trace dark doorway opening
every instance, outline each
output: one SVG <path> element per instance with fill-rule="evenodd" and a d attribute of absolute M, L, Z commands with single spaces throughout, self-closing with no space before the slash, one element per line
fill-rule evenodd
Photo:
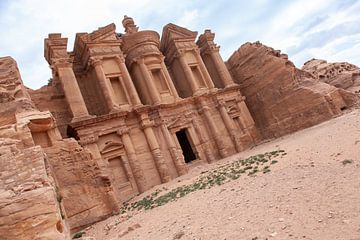
<path fill-rule="evenodd" d="M 196 159 L 196 156 L 193 150 L 189 140 L 186 133 L 186 129 L 179 130 L 181 131 L 176 132 L 176 135 L 181 147 L 184 157 L 186 163 L 188 163 Z"/>

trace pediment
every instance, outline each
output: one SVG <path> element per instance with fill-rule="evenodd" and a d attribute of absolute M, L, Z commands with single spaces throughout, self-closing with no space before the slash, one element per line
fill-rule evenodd
<path fill-rule="evenodd" d="M 196 31 L 192 31 L 174 24 L 171 23 L 164 26 L 161 39 L 161 50 L 163 50 L 167 48 L 169 44 L 173 41 L 180 40 L 186 40 L 194 42 L 196 38 L 198 33 Z"/>
<path fill-rule="evenodd" d="M 113 151 L 122 149 L 123 148 L 123 144 L 118 142 L 109 141 L 104 144 L 104 145 L 100 147 L 100 153 L 103 154 L 109 153 Z"/>

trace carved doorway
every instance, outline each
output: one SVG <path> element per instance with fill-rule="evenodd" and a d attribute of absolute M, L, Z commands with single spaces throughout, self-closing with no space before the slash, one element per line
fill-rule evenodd
<path fill-rule="evenodd" d="M 179 143 L 181 147 L 184 157 L 185 162 L 188 163 L 189 163 L 197 158 L 195 154 L 191 143 L 189 139 L 187 134 L 186 129 L 181 129 L 181 130 L 176 132 L 176 136 Z"/>
<path fill-rule="evenodd" d="M 111 182 L 115 195 L 119 202 L 123 202 L 130 199 L 138 193 L 138 189 L 134 178 L 133 173 L 122 142 L 119 136 L 115 133 L 112 133 L 100 136 L 98 142 L 101 155 L 103 160 L 107 161 L 107 166 L 109 175 Z"/>
<path fill-rule="evenodd" d="M 113 188 L 115 192 L 115 193 L 121 202 L 125 201 L 129 199 L 135 195 L 135 193 L 130 180 L 129 171 L 131 171 L 126 165 L 124 159 L 122 159 L 126 156 L 119 156 L 108 159 L 108 160 L 109 165 L 108 166 L 111 173 L 111 176 L 113 184 Z"/>

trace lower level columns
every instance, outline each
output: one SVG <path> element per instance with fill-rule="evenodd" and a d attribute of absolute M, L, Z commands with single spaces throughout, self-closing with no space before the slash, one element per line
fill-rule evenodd
<path fill-rule="evenodd" d="M 240 141 L 239 140 L 238 131 L 236 131 L 233 120 L 232 120 L 227 111 L 224 102 L 220 101 L 219 104 L 219 110 L 222 118 L 224 122 L 226 128 L 232 140 L 237 152 L 239 152 L 243 150 L 243 148 Z"/>
<path fill-rule="evenodd" d="M 196 133 L 199 138 L 202 148 L 203 151 L 206 157 L 206 160 L 210 163 L 215 162 L 215 157 L 211 150 L 212 149 L 208 135 L 207 135 L 205 130 L 203 128 L 202 123 L 200 123 L 198 119 L 194 118 L 192 122 L 195 129 Z"/>
<path fill-rule="evenodd" d="M 123 141 L 124 146 L 129 162 L 130 168 L 133 173 L 137 188 L 140 193 L 144 192 L 146 189 L 146 182 L 144 174 L 139 162 L 138 161 L 134 147 L 127 129 L 123 129 L 118 131 L 118 133 L 121 137 L 122 143 Z"/>
<path fill-rule="evenodd" d="M 171 179 L 170 173 L 163 156 L 153 130 L 152 128 L 153 124 L 149 119 L 143 119 L 141 124 L 147 141 L 149 147 L 155 162 L 156 167 L 160 176 L 161 182 L 164 183 L 169 182 Z"/>
<path fill-rule="evenodd" d="M 215 140 L 217 146 L 219 150 L 220 156 L 223 158 L 229 156 L 229 154 L 226 148 L 226 146 L 224 142 L 219 133 L 219 131 L 216 125 L 210 112 L 210 108 L 207 106 L 203 104 L 202 105 L 202 111 L 208 124 L 209 124 L 210 130 Z"/>
<path fill-rule="evenodd" d="M 170 133 L 167 127 L 163 122 L 161 125 L 161 129 L 167 144 L 168 148 L 169 151 L 172 158 L 178 174 L 179 176 L 182 175 L 186 174 L 188 171 L 188 169 L 185 163 L 183 155 L 181 153 L 178 148 L 177 148 L 173 138 Z"/>

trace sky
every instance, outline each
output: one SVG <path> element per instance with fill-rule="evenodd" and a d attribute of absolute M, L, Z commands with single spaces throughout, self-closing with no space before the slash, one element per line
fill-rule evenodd
<path fill-rule="evenodd" d="M 148 29 L 157 31 L 161 34 L 163 26 L 170 22 L 200 33 L 209 28 L 216 34 L 215 39 L 216 43 L 221 46 L 220 53 L 225 60 L 244 43 L 259 41 L 266 45 L 288 54 L 290 60 L 294 62 L 297 67 L 301 68 L 304 62 L 312 58 L 325 59 L 330 62 L 340 62 L 345 61 L 360 66 L 360 0 L 216 0 L 139 0 L 135 1 L 115 0 L 63 0 L 59 1 L 51 0 L 0 0 L 0 56 L 11 56 L 17 61 L 23 81 L 29 88 L 36 89 L 46 84 L 51 75 L 51 71 L 44 57 L 44 39 L 51 33 L 62 33 L 63 37 L 69 38 L 68 51 L 72 51 L 76 32 L 91 32 L 100 27 L 113 23 L 117 25 L 117 32 L 124 32 L 121 22 L 124 15 L 133 17 L 140 30 Z"/>

